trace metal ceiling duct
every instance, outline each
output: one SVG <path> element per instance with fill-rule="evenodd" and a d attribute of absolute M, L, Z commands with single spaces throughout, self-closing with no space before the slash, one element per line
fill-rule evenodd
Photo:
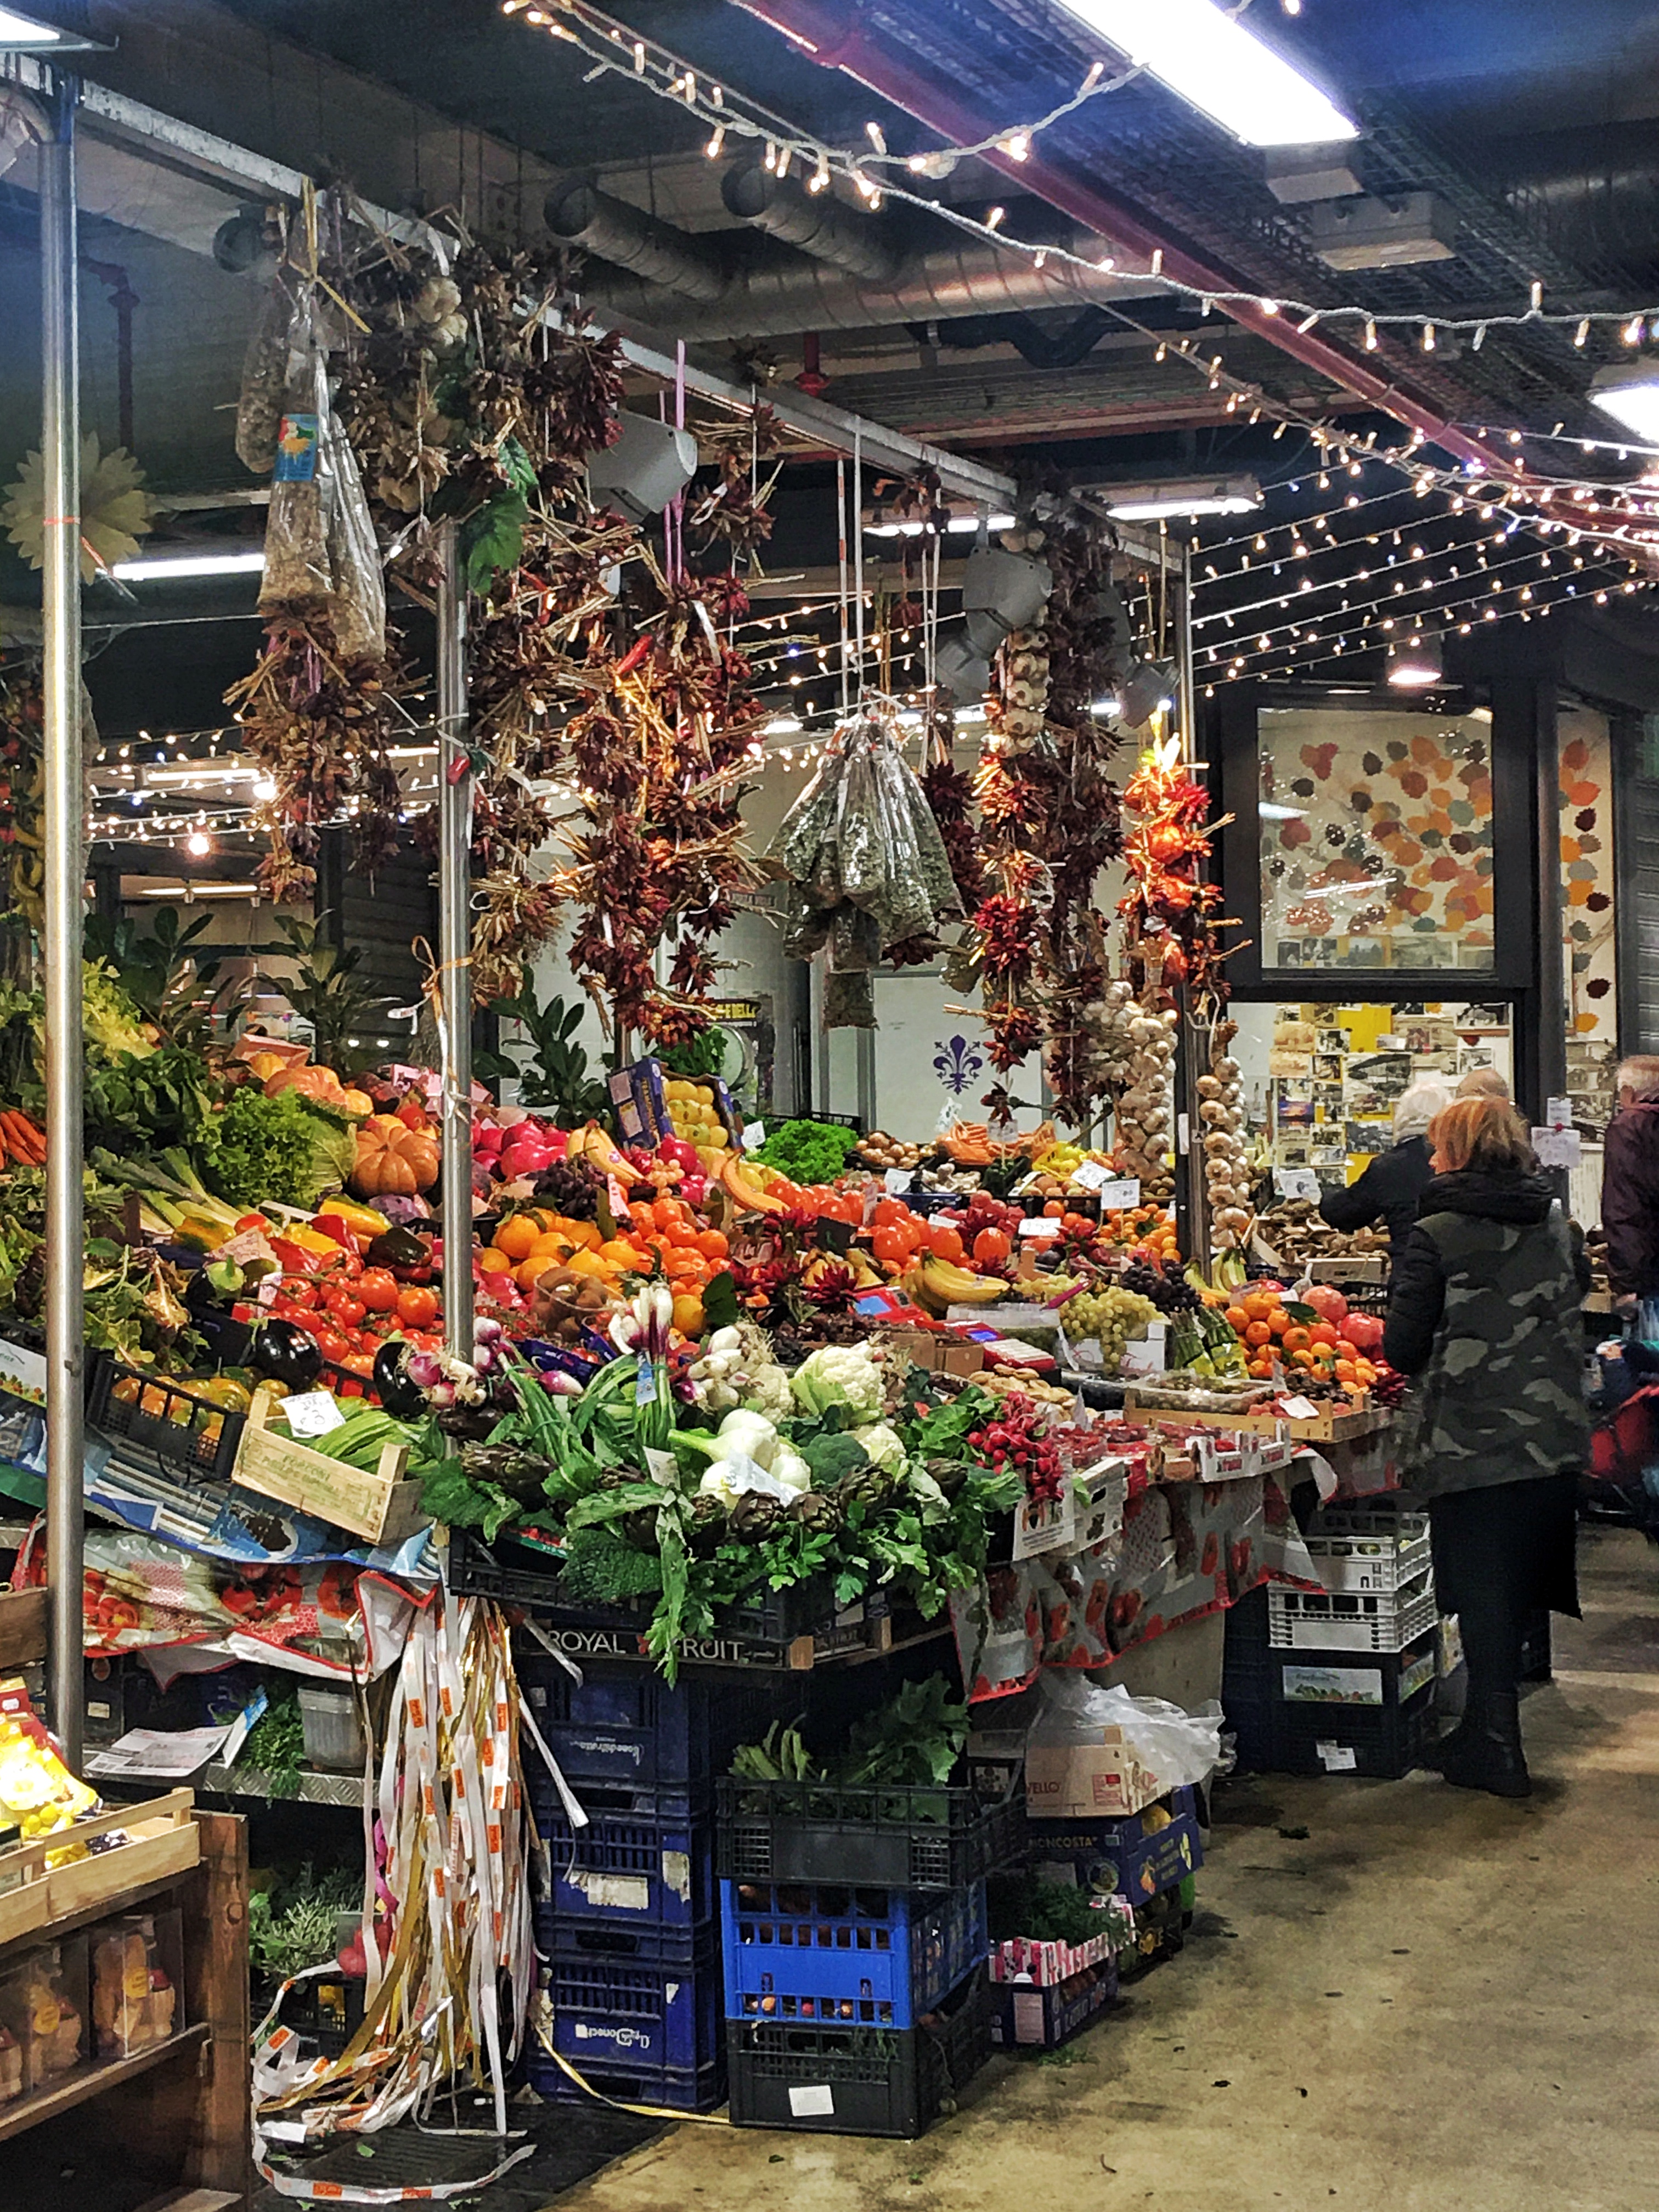
<path fill-rule="evenodd" d="M 701 241 L 587 183 L 580 181 L 557 188 L 547 196 L 543 214 L 549 228 L 556 236 L 577 245 L 644 281 L 656 291 L 659 302 L 662 289 L 692 301 L 718 301 L 727 285 L 724 267 Z"/>
<path fill-rule="evenodd" d="M 873 217 L 860 216 L 827 191 L 811 193 L 794 179 L 780 177 L 759 162 L 728 168 L 721 181 L 722 199 L 728 211 L 752 227 L 801 250 L 813 258 L 874 283 L 890 284 L 897 276 L 902 257 L 884 228 Z"/>
<path fill-rule="evenodd" d="M 1124 279 L 1091 270 L 1036 270 L 1030 262 L 975 243 L 951 241 L 907 258 L 890 282 L 876 282 L 790 253 L 764 264 L 734 267 L 715 300 L 689 301 L 653 284 L 598 268 L 590 270 L 582 289 L 590 306 L 694 342 L 793 337 L 804 331 L 860 329 L 977 314 L 1024 313 L 1142 295 L 1161 289 L 1147 280 Z M 595 240 L 592 251 L 611 258 Z"/>

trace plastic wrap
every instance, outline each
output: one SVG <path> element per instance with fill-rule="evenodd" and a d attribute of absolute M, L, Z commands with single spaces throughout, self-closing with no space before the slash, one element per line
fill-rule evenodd
<path fill-rule="evenodd" d="M 238 457 L 253 474 L 269 477 L 276 465 L 278 441 L 289 380 L 289 355 L 297 302 L 288 285 L 279 279 L 268 289 L 244 357 L 234 441 Z"/>

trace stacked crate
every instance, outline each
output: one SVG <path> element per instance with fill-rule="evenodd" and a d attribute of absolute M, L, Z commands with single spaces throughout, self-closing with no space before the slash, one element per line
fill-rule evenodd
<path fill-rule="evenodd" d="M 548 1655 L 520 1655 L 519 1674 L 527 1708 L 588 1821 L 574 1823 L 533 1742 L 525 1743 L 525 1769 L 547 1891 L 536 1907 L 536 1936 L 549 1993 L 554 2049 L 594 2087 L 614 2100 L 706 2111 L 725 2096 L 726 2060 L 715 1863 L 714 1787 L 738 1745 L 763 1735 L 776 1710 L 773 1681 L 685 1677 L 672 1687 L 644 1663 L 585 1661 L 580 1685 Z M 580 2099 L 584 2093 L 551 2057 L 539 2051 L 531 2060 L 532 2085 L 553 2098 Z"/>
<path fill-rule="evenodd" d="M 1228 1614 L 1223 1698 L 1243 1765 L 1297 1772 L 1346 1772 L 1394 1779 L 1409 1771 L 1433 1740 L 1435 1691 L 1440 1650 L 1440 1622 L 1433 1584 L 1427 1516 L 1387 1500 L 1327 1510 L 1306 1540 L 1324 1587 L 1319 1594 L 1275 1588 L 1255 1594 Z"/>
<path fill-rule="evenodd" d="M 1014 1799 L 988 1806 L 970 1790 L 728 1781 L 720 1784 L 719 1840 L 726 2023 L 733 2124 L 836 2134 L 913 2138 L 947 2111 L 992 2049 L 985 1875 L 1018 1855 L 1024 1819 Z"/>

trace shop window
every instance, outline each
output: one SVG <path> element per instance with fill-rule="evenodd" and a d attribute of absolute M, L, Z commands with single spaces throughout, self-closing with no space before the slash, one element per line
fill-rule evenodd
<path fill-rule="evenodd" d="M 1265 709 L 1259 717 L 1259 802 L 1264 966 L 1276 969 L 1494 970 L 1493 823 L 1490 714 L 1483 708 L 1455 718 L 1383 708 L 1353 710 Z"/>

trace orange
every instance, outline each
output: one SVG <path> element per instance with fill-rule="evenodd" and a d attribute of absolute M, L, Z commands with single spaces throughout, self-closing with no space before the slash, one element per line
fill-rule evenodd
<path fill-rule="evenodd" d="M 1273 1302 L 1262 1293 L 1250 1293 L 1241 1301 L 1243 1310 L 1252 1321 L 1267 1321 L 1273 1310 Z"/>
<path fill-rule="evenodd" d="M 672 1282 L 694 1276 L 701 1276 L 702 1273 L 702 1255 L 692 1249 L 672 1246 L 663 1256 L 663 1271 Z"/>
<path fill-rule="evenodd" d="M 672 1310 L 672 1325 L 688 1338 L 701 1336 L 704 1325 L 704 1312 L 701 1298 L 694 1294 L 685 1293 L 675 1296 Z"/>
<path fill-rule="evenodd" d="M 538 1234 L 537 1224 L 527 1214 L 519 1213 L 511 1216 L 501 1223 L 495 1232 L 495 1245 L 511 1261 L 518 1261 L 528 1257 Z"/>
<path fill-rule="evenodd" d="M 1241 1338 L 1244 1337 L 1252 1318 L 1242 1306 L 1233 1305 L 1228 1307 L 1225 1312 L 1225 1318 L 1228 1323 Z"/>
<path fill-rule="evenodd" d="M 1336 1380 L 1346 1384 L 1358 1381 L 1355 1363 L 1351 1360 L 1340 1358 L 1334 1364 Z"/>
<path fill-rule="evenodd" d="M 532 1291 L 542 1275 L 548 1271 L 550 1263 L 544 1258 L 527 1258 L 517 1264 L 514 1270 L 514 1278 L 520 1289 L 526 1291 Z"/>
<path fill-rule="evenodd" d="M 724 1260 L 729 1255 L 729 1241 L 722 1231 L 711 1229 L 703 1231 L 697 1237 L 697 1249 L 707 1259 Z"/>
<path fill-rule="evenodd" d="M 1280 1339 L 1284 1338 L 1292 1325 L 1291 1316 L 1280 1308 L 1273 1308 L 1268 1317 L 1268 1325 L 1273 1336 Z"/>
<path fill-rule="evenodd" d="M 1290 1325 L 1283 1332 L 1283 1344 L 1285 1351 L 1293 1353 L 1310 1347 L 1311 1339 L 1310 1329 L 1301 1325 Z"/>
<path fill-rule="evenodd" d="M 691 1224 L 682 1218 L 669 1225 L 664 1232 L 666 1243 L 672 1249 L 697 1249 L 699 1232 Z"/>
<path fill-rule="evenodd" d="M 1359 1356 L 1358 1347 L 1350 1340 L 1345 1338 L 1335 1338 L 1335 1347 L 1339 1358 L 1350 1361 L 1357 1361 Z"/>
<path fill-rule="evenodd" d="M 1290 1356 L 1291 1363 L 1297 1366 L 1311 1370 L 1318 1364 L 1311 1351 L 1304 1347 L 1292 1352 Z"/>
<path fill-rule="evenodd" d="M 566 1218 L 560 1224 L 562 1234 L 574 1244 L 593 1251 L 603 1240 L 601 1233 L 595 1222 Z"/>
<path fill-rule="evenodd" d="M 514 1261 L 507 1252 L 495 1246 L 485 1246 L 477 1255 L 477 1265 L 480 1272 L 488 1274 L 512 1272 Z"/>
<path fill-rule="evenodd" d="M 604 1276 L 609 1272 L 605 1262 L 599 1259 L 595 1250 L 580 1248 L 571 1253 L 566 1264 L 573 1273 L 599 1278 Z"/>
<path fill-rule="evenodd" d="M 1245 1341 L 1251 1346 L 1259 1347 L 1267 1346 L 1273 1341 L 1273 1332 L 1265 1322 L 1254 1322 L 1247 1324 L 1244 1334 Z"/>
<path fill-rule="evenodd" d="M 615 1267 L 632 1271 L 640 1271 L 645 1265 L 644 1254 L 633 1243 L 619 1237 L 602 1243 L 597 1249 L 596 1256 Z"/>
<path fill-rule="evenodd" d="M 654 1227 L 659 1231 L 665 1231 L 678 1224 L 683 1218 L 683 1210 L 678 1201 L 667 1199 L 657 1200 L 650 1209 Z"/>

